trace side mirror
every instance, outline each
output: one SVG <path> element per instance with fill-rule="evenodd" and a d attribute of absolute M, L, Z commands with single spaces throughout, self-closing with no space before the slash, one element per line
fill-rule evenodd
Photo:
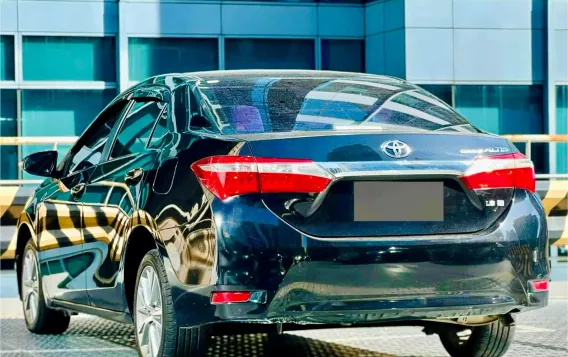
<path fill-rule="evenodd" d="M 211 124 L 204 116 L 200 115 L 193 115 L 190 120 L 190 121 L 189 125 L 191 129 L 210 128 L 211 128 Z"/>
<path fill-rule="evenodd" d="M 45 177 L 56 177 L 57 173 L 56 169 L 58 153 L 54 150 L 47 150 L 34 153 L 26 157 L 23 161 L 22 167 L 24 171 L 33 175 Z"/>

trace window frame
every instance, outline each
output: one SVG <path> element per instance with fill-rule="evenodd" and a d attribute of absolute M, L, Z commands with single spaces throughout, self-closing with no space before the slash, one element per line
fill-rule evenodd
<path fill-rule="evenodd" d="M 167 110 L 169 103 L 168 101 L 164 101 L 152 99 L 144 98 L 138 98 L 140 100 L 136 100 L 137 98 L 131 98 L 128 106 L 128 110 L 125 112 L 123 112 L 119 122 L 117 122 L 115 126 L 111 132 L 112 140 L 111 144 L 103 150 L 103 154 L 99 163 L 99 164 L 109 162 L 120 159 L 137 155 L 147 150 L 151 139 L 154 133 L 157 124 L 164 110 Z M 150 134 L 142 152 L 129 154 L 116 157 L 111 157 L 112 151 L 117 141 L 122 128 L 127 118 L 127 115 L 132 107 L 136 102 L 141 102 L 164 103 L 164 107 L 160 111 L 158 115 L 154 120 Z M 169 123 L 170 121 L 168 117 L 168 132 L 169 130 Z"/>
<path fill-rule="evenodd" d="M 170 104 L 170 102 L 166 102 L 164 108 L 161 110 L 159 115 L 157 119 L 156 119 L 145 147 L 144 150 L 153 149 L 158 149 L 159 147 L 152 148 L 150 147 L 150 143 L 152 139 L 154 136 L 155 131 L 161 118 L 164 113 L 164 111 L 167 111 L 166 116 L 166 127 L 167 131 L 164 135 L 160 137 L 160 139 L 165 136 L 171 133 L 170 124 L 171 120 L 170 115 L 171 115 L 171 111 L 169 110 Z"/>

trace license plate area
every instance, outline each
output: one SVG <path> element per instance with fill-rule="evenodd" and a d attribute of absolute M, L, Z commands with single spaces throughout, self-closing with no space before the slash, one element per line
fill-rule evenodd
<path fill-rule="evenodd" d="M 353 193 L 354 222 L 440 222 L 444 220 L 444 182 L 421 182 L 367 181 L 354 182 Z"/>

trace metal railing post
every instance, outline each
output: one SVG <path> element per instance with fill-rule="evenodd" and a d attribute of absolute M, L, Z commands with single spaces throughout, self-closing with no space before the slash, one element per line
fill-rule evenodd
<path fill-rule="evenodd" d="M 525 142 L 526 148 L 526 157 L 530 160 L 532 161 L 532 141 L 528 140 Z"/>

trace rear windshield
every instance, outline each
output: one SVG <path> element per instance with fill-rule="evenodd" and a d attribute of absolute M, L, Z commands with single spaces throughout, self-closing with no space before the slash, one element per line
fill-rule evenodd
<path fill-rule="evenodd" d="M 211 118 L 224 134 L 288 132 L 295 131 L 338 131 L 358 129 L 401 131 L 435 131 L 439 130 L 477 132 L 467 121 L 441 100 L 421 89 L 396 79 L 374 80 L 365 77 L 356 79 L 318 78 L 263 78 L 231 80 L 211 80 L 199 83 L 198 89 Z"/>

